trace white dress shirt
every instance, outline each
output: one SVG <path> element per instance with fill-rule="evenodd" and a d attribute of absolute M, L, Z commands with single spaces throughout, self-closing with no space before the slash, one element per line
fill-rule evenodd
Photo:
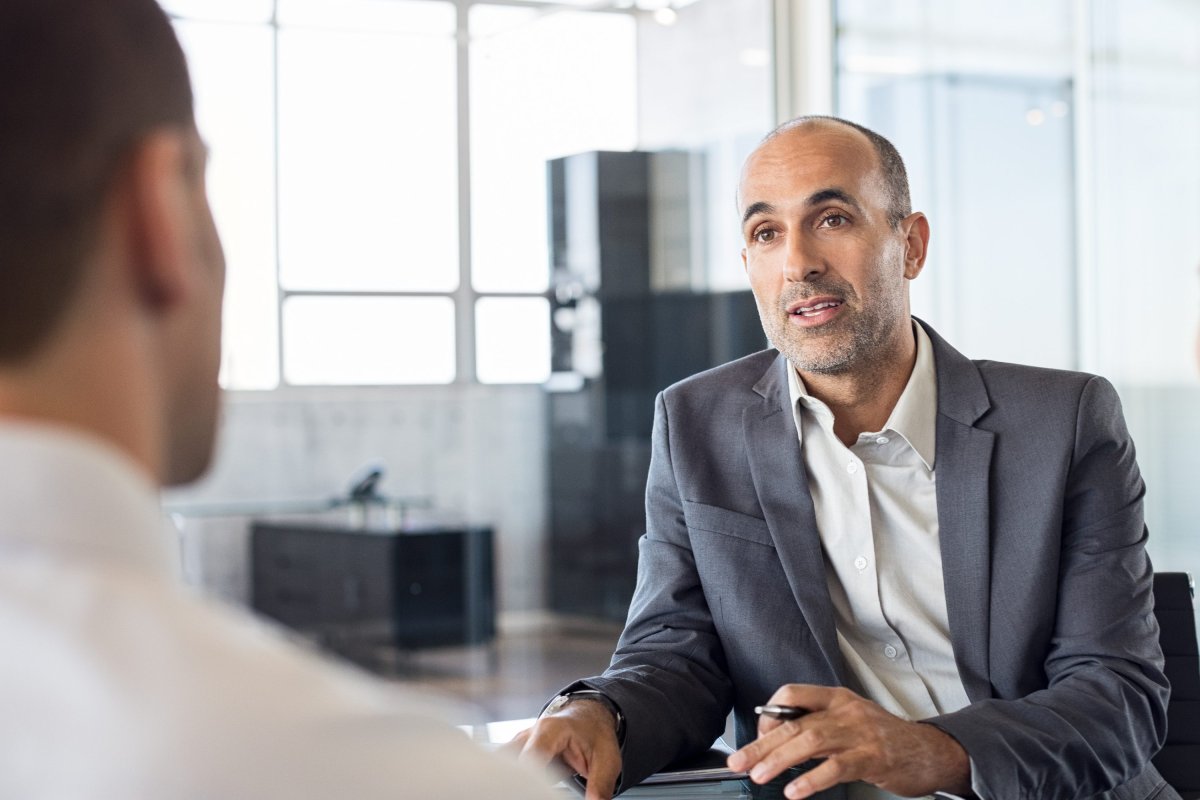
<path fill-rule="evenodd" d="M 176 581 L 174 542 L 160 513 L 156 489 L 132 461 L 100 441 L 56 428 L 0 420 L 0 753 L 0 797 L 27 800 L 233 800 L 240 797 L 270 800 L 472 797 L 554 798 L 544 777 L 475 746 L 437 715 L 428 702 L 294 648 L 270 627 L 236 611 L 201 600 Z"/>
<path fill-rule="evenodd" d="M 838 644 L 857 691 L 898 716 L 914 720 L 958 710 L 969 702 L 956 666 L 950 638 L 940 554 L 934 468 L 937 403 L 937 385 L 932 346 L 923 328 L 913 323 L 917 349 L 914 371 L 882 430 L 861 434 L 849 448 L 833 433 L 834 416 L 828 406 L 808 394 L 796 369 L 789 369 L 790 394 L 824 554 L 828 588 L 834 606 Z M 848 786 L 851 799 L 893 797 L 887 793 L 862 783 Z"/>

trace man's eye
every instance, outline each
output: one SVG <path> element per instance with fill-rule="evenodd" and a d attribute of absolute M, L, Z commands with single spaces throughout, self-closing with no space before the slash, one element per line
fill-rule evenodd
<path fill-rule="evenodd" d="M 820 223 L 822 227 L 831 228 L 835 228 L 840 227 L 849 221 L 844 215 L 836 213 L 832 213 L 822 219 Z"/>
<path fill-rule="evenodd" d="M 764 243 L 772 241 L 775 237 L 775 231 L 770 229 L 763 229 L 758 231 L 754 234 L 754 238 L 757 242 Z"/>

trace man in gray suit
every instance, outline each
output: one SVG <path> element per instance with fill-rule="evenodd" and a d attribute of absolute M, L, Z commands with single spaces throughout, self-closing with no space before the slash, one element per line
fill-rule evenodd
<path fill-rule="evenodd" d="M 923 796 L 938 791 L 992 798 L 1176 797 L 1148 761 L 1164 741 L 1167 692 L 1154 617 L 1142 508 L 1144 489 L 1114 389 L 1100 377 L 967 359 L 910 314 L 908 286 L 924 265 L 930 225 L 923 214 L 911 212 L 903 163 L 891 144 L 867 129 L 831 118 L 800 118 L 772 133 L 747 160 L 739 189 L 745 265 L 772 349 L 684 380 L 658 396 L 637 591 L 612 664 L 603 675 L 570 685 L 517 741 L 530 761 L 560 760 L 589 780 L 588 797 L 599 800 L 713 741 L 732 708 L 741 747 L 729 763 L 762 784 L 801 764 L 784 789 L 788 798 Z M 807 715 L 787 722 L 754 713 L 764 703 L 801 707 Z"/>

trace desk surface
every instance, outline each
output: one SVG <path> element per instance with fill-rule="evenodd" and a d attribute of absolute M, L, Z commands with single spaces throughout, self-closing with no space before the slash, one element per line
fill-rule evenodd
<path fill-rule="evenodd" d="M 785 773 L 781 778 L 761 787 L 741 779 L 635 786 L 622 793 L 619 798 L 642 798 L 646 800 L 710 800 L 714 798 L 756 800 L 784 800 L 783 788 L 794 775 Z M 508 742 L 518 733 L 531 725 L 535 719 L 520 719 L 461 727 L 473 740 L 485 745 L 500 745 Z M 580 797 L 581 793 L 563 784 L 560 789 L 563 798 Z"/>

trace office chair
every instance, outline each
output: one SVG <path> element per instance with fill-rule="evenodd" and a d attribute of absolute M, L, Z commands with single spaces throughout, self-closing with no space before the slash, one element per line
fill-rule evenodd
<path fill-rule="evenodd" d="M 1154 613 L 1161 629 L 1160 640 L 1165 659 L 1165 671 L 1172 688 L 1168 709 L 1168 728 L 1165 746 L 1153 759 L 1153 763 L 1170 785 L 1186 800 L 1200 800 L 1200 651 L 1197 641 L 1193 601 L 1194 591 L 1191 575 L 1183 572 L 1161 572 L 1154 575 L 1153 587 L 1155 602 Z"/>

